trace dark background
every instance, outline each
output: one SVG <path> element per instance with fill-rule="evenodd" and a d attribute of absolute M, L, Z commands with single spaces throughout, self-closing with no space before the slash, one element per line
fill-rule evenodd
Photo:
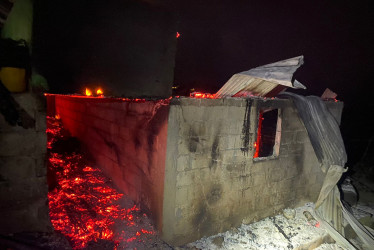
<path fill-rule="evenodd" d="M 132 96 L 170 96 L 170 85 L 179 86 L 174 94 L 181 95 L 188 95 L 191 88 L 205 92 L 215 93 L 233 74 L 262 65 L 297 56 L 304 55 L 305 63 L 296 73 L 296 78 L 308 88 L 297 92 L 303 95 L 321 95 L 325 89 L 329 88 L 338 94 L 338 99 L 345 103 L 341 127 L 348 154 L 348 166 L 353 166 L 362 156 L 370 140 L 374 136 L 373 107 L 373 85 L 371 78 L 373 67 L 374 10 L 372 1 L 246 1 L 242 0 L 168 1 L 145 0 L 107 1 L 88 0 L 76 1 L 49 1 L 35 0 L 34 41 L 34 63 L 38 71 L 48 79 L 53 93 L 70 93 L 79 92 L 87 83 L 104 82 L 113 94 Z M 177 30 L 181 35 L 179 39 L 174 36 Z"/>
<path fill-rule="evenodd" d="M 348 156 L 348 166 L 352 167 L 362 156 L 374 134 L 374 105 L 373 96 L 374 92 L 372 78 L 374 67 L 373 59 L 374 31 L 374 10 L 372 1 L 237 1 L 209 1 L 181 2 L 179 31 L 182 35 L 178 41 L 175 75 L 175 85 L 179 85 L 182 92 L 192 87 L 198 90 L 214 93 L 234 74 L 251 68 L 304 54 L 305 64 L 296 72 L 295 77 L 306 86 L 308 90 L 296 91 L 300 94 L 320 96 L 327 87 L 338 94 L 338 99 L 345 103 L 341 126 Z"/>
<path fill-rule="evenodd" d="M 170 97 L 175 59 L 177 20 L 176 6 L 172 0 L 163 1 L 131 0 L 110 0 L 106 1 L 98 0 L 34 0 L 33 47 L 33 66 L 36 71 L 46 77 L 52 93 L 82 93 L 86 87 L 93 89 L 102 87 L 106 95 L 113 96 L 139 97 L 143 96 Z"/>

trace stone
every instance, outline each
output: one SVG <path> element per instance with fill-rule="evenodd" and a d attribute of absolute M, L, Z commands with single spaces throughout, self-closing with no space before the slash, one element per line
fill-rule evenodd
<path fill-rule="evenodd" d="M 38 132 L 32 131 L 28 132 L 27 130 L 22 133 L 4 133 L 1 135 L 0 152 L 0 156 L 17 156 L 22 155 L 33 156 L 42 153 L 46 153 L 47 143 L 47 138 L 45 132 Z"/>
<path fill-rule="evenodd" d="M 286 219 L 291 220 L 289 219 L 294 219 L 296 214 L 296 210 L 295 209 L 287 208 L 283 210 L 283 215 Z"/>
<path fill-rule="evenodd" d="M 212 239 L 212 243 L 218 247 L 218 248 L 222 248 L 223 247 L 224 239 L 223 237 L 219 236 L 217 237 L 216 237 Z"/>

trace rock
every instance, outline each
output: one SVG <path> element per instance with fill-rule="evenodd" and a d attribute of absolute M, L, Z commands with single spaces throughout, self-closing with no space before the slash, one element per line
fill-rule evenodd
<path fill-rule="evenodd" d="M 291 220 L 289 219 L 294 219 L 296 214 L 296 210 L 294 209 L 290 209 L 288 208 L 283 210 L 283 215 L 286 219 Z"/>
<path fill-rule="evenodd" d="M 216 245 L 217 247 L 222 248 L 223 246 L 224 238 L 220 236 L 216 237 L 212 240 L 212 243 Z"/>

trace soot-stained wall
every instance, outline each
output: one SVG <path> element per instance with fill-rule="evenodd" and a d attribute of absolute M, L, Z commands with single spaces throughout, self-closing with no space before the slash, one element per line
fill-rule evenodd
<path fill-rule="evenodd" d="M 145 203 L 152 213 L 159 231 L 164 240 L 173 245 L 180 245 L 236 227 L 242 223 L 250 223 L 275 214 L 287 207 L 294 207 L 317 199 L 324 177 L 305 128 L 292 102 L 288 100 L 266 100 L 258 98 L 246 99 L 241 98 L 207 99 L 176 98 L 169 100 L 136 102 L 117 99 L 74 97 L 58 95 L 50 97 L 55 98 L 56 113 L 60 115 L 65 127 L 82 141 L 93 155 L 96 162 L 121 190 L 137 201 Z M 260 109 L 278 108 L 281 121 L 279 147 L 279 155 L 265 158 L 253 158 Z M 341 117 L 342 103 L 331 102 L 327 105 L 339 122 Z"/>
<path fill-rule="evenodd" d="M 234 98 L 213 100 L 181 98 L 172 100 L 169 113 L 167 152 L 165 171 L 163 222 L 162 236 L 166 241 L 175 245 L 179 245 L 221 232 L 244 223 L 250 223 L 275 214 L 287 207 L 295 207 L 309 201 L 316 201 L 324 179 L 324 174 L 321 170 L 306 130 L 298 115 L 297 111 L 290 100 L 280 100 L 246 99 Z M 253 159 L 259 115 L 259 109 L 278 108 L 280 112 L 281 123 L 279 127 L 281 131 L 278 156 L 259 159 Z M 341 103 L 330 103 L 336 116 L 340 120 L 342 108 Z"/>
<path fill-rule="evenodd" d="M 161 227 L 163 199 L 166 146 L 168 110 L 168 100 L 150 101 L 125 101 L 121 99 L 91 98 L 56 95 L 47 96 L 48 104 L 55 105 L 55 114 L 60 116 L 64 127 L 70 132 L 72 136 L 77 137 L 94 160 L 96 165 L 100 167 L 106 175 L 110 177 L 118 188 L 136 202 L 140 203 L 150 210 L 151 215 L 156 222 L 156 226 Z"/>
<path fill-rule="evenodd" d="M 33 52 L 34 64 L 36 71 L 45 76 L 50 86 L 52 93 L 80 93 L 86 87 L 94 87 L 101 86 L 107 95 L 133 97 L 150 96 L 169 97 L 171 93 L 171 87 L 173 83 L 177 25 L 174 1 L 148 1 L 136 0 L 108 1 L 86 0 L 60 0 L 50 1 L 36 0 L 34 9 Z"/>

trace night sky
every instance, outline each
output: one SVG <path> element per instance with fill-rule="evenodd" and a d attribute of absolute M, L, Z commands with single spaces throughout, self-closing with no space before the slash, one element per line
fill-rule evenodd
<path fill-rule="evenodd" d="M 306 86 L 308 90 L 296 91 L 300 94 L 320 96 L 327 87 L 338 94 L 338 99 L 346 103 L 342 120 L 342 131 L 348 153 L 348 165 L 352 165 L 359 160 L 370 138 L 374 136 L 374 123 L 370 120 L 374 112 L 372 73 L 374 69 L 373 57 L 374 31 L 374 10 L 372 1 L 242 1 L 209 1 L 183 1 L 180 6 L 179 31 L 181 35 L 178 41 L 174 84 L 180 86 L 179 90 L 183 94 L 191 88 L 212 93 L 216 92 L 233 74 L 266 64 L 304 54 L 305 63 L 296 73 L 295 77 Z"/>
<path fill-rule="evenodd" d="M 177 39 L 174 84 L 180 86 L 175 94 L 188 95 L 191 88 L 205 92 L 215 93 L 233 74 L 266 64 L 298 56 L 304 55 L 305 64 L 295 73 L 295 78 L 305 85 L 308 89 L 296 91 L 302 95 L 321 95 L 325 89 L 329 88 L 338 94 L 338 99 L 345 103 L 341 127 L 348 154 L 348 166 L 352 166 L 360 159 L 370 139 L 374 137 L 374 123 L 371 118 L 374 108 L 372 73 L 374 69 L 374 51 L 372 47 L 374 43 L 374 4 L 372 0 L 356 1 L 277 1 L 207 0 L 202 1 L 144 0 L 111 1 L 103 6 L 103 1 L 84 1 L 62 0 L 50 2 L 38 0 L 34 20 L 34 40 L 33 49 L 36 60 L 36 67 L 51 83 L 52 92 L 57 93 L 78 91 L 81 87 L 77 83 L 82 72 L 100 80 L 100 74 L 109 73 L 102 79 L 123 84 L 136 90 L 140 89 L 140 84 L 134 84 L 135 80 L 144 81 L 144 78 L 130 78 L 134 75 L 146 76 L 158 71 L 153 68 L 159 56 L 153 56 L 144 45 L 160 44 L 166 50 L 173 49 L 175 36 L 174 21 L 178 26 L 177 31 L 182 35 Z M 157 12 L 156 18 L 152 19 L 152 7 L 164 1 L 169 9 L 178 9 L 169 17 L 161 18 L 164 12 Z M 161 88 L 156 81 L 145 84 L 140 91 Z M 151 9 L 140 7 L 133 7 L 139 5 L 149 4 Z M 141 56 L 134 57 L 133 50 L 138 51 Z M 157 29 L 166 26 L 167 33 Z M 127 74 L 132 76 L 128 79 L 123 78 Z M 152 20 L 160 21 L 160 25 Z"/>

